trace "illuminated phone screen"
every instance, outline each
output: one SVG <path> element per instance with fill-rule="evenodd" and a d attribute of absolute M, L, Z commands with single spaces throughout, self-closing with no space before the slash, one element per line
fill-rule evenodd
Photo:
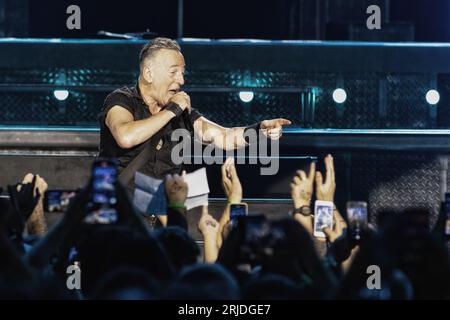
<path fill-rule="evenodd" d="M 232 204 L 230 207 L 230 219 L 233 220 L 237 219 L 237 217 L 246 216 L 247 214 L 247 206 L 243 204 Z"/>
<path fill-rule="evenodd" d="M 111 161 L 103 160 L 105 161 L 96 161 L 93 166 L 92 175 L 92 196 L 89 211 L 91 212 L 87 216 L 84 221 L 90 224 L 106 224 L 115 223 L 118 219 L 115 205 L 117 201 L 116 194 L 117 168 L 116 164 Z"/>

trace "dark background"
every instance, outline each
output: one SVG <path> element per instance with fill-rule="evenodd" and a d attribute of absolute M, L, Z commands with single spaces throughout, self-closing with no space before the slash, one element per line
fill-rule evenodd
<path fill-rule="evenodd" d="M 411 24 L 415 30 L 414 40 L 419 41 L 445 42 L 450 40 L 450 0 L 275 0 L 270 1 L 252 0 L 229 0 L 225 1 L 185 0 L 184 5 L 184 37 L 219 38 L 293 39 L 342 40 L 349 40 L 347 35 L 342 29 L 350 23 L 365 23 L 367 16 L 365 10 L 369 4 L 379 4 L 382 8 L 384 24 L 403 22 Z M 148 29 L 162 36 L 177 38 L 177 16 L 178 0 L 150 1 L 129 0 L 121 2 L 102 0 L 0 0 L 0 37 L 2 29 L 4 36 L 51 38 L 96 38 L 98 30 L 104 30 L 120 33 L 144 31 Z M 82 16 L 82 30 L 71 31 L 66 28 L 66 8 L 72 4 L 80 5 Z"/>

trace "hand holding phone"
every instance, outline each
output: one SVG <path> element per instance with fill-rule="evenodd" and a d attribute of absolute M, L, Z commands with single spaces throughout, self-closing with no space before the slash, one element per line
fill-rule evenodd
<path fill-rule="evenodd" d="M 314 237 L 325 238 L 327 237 L 323 231 L 323 227 L 333 228 L 333 210 L 334 206 L 333 202 L 328 201 L 316 200 L 315 204 L 314 217 Z"/>
<path fill-rule="evenodd" d="M 100 159 L 95 161 L 92 167 L 92 176 L 91 180 L 92 186 L 92 191 L 91 200 L 88 206 L 89 213 L 84 220 L 85 223 L 92 224 L 106 224 L 115 223 L 118 218 L 116 208 L 117 199 L 116 194 L 116 185 L 118 176 L 117 171 L 117 164 L 115 160 L 105 159 Z"/>
<path fill-rule="evenodd" d="M 246 203 L 240 203 L 238 204 L 231 204 L 230 207 L 230 220 L 234 221 L 239 217 L 248 215 L 248 207 Z"/>

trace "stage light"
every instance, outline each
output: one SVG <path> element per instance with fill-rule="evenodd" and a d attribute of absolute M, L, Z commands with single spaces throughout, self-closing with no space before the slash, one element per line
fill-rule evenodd
<path fill-rule="evenodd" d="M 55 98 L 60 101 L 63 101 L 67 99 L 69 95 L 69 92 L 66 90 L 54 90 L 54 92 L 53 93 Z"/>
<path fill-rule="evenodd" d="M 239 93 L 239 97 L 243 102 L 247 103 L 252 101 L 254 97 L 254 93 L 251 91 L 240 91 Z"/>
<path fill-rule="evenodd" d="M 440 95 L 438 91 L 433 89 L 431 90 L 429 90 L 426 95 L 426 101 L 431 105 L 435 105 L 439 103 L 440 99 Z"/>
<path fill-rule="evenodd" d="M 347 95 L 345 90 L 340 88 L 336 89 L 335 89 L 333 93 L 333 100 L 337 103 L 341 104 L 345 102 L 347 98 Z"/>

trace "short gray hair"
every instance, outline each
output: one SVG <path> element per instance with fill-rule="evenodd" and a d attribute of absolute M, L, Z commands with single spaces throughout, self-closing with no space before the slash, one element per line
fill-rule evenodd
<path fill-rule="evenodd" d="M 181 49 L 177 41 L 168 38 L 158 37 L 148 42 L 142 49 L 139 56 L 139 64 L 141 69 L 142 69 L 144 61 L 148 58 L 153 56 L 157 51 L 163 49 L 174 50 L 180 52 L 181 52 Z"/>

